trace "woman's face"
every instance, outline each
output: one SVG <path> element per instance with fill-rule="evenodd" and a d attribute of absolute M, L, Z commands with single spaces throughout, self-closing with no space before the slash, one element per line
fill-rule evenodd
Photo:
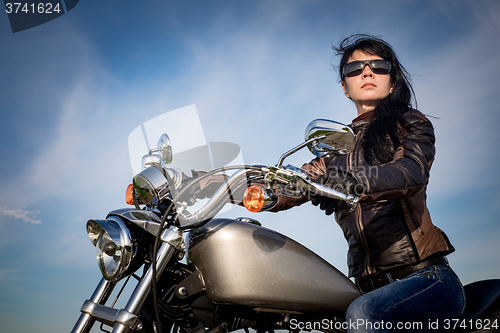
<path fill-rule="evenodd" d="M 390 94 L 394 88 L 394 87 L 389 74 L 377 74 L 373 73 L 370 67 L 366 65 L 362 73 L 359 75 L 351 77 L 345 77 L 342 82 L 342 86 L 346 96 L 354 102 L 358 111 L 358 115 L 372 110 L 377 106 L 379 102 Z M 361 60 L 369 60 L 382 59 L 381 57 L 365 53 L 359 50 L 355 50 L 349 59 L 348 63 Z"/>

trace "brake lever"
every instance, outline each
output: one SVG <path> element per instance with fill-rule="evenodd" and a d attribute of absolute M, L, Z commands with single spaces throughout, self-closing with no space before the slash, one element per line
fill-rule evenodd
<path fill-rule="evenodd" d="M 265 178 L 265 180 L 269 183 L 271 187 L 276 186 L 278 187 L 280 194 L 291 197 L 300 197 L 305 194 L 301 186 L 297 186 L 297 184 L 300 184 L 304 178 L 307 178 L 307 174 L 302 170 L 290 165 L 284 167 L 276 166 L 269 166 Z"/>

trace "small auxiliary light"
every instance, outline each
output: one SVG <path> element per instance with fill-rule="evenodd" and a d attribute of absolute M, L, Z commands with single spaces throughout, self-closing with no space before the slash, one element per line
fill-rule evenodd
<path fill-rule="evenodd" d="M 259 212 L 262 208 L 264 204 L 265 196 L 264 198 L 264 193 L 261 187 L 255 185 L 251 185 L 253 186 L 248 187 L 245 192 L 244 194 L 243 201 L 245 208 L 251 212 Z"/>
<path fill-rule="evenodd" d="M 125 198 L 125 202 L 129 205 L 134 205 L 133 194 L 133 184 L 129 184 L 126 190 Z"/>

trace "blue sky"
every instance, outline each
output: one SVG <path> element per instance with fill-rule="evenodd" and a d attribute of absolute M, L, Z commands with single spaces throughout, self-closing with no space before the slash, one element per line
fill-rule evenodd
<path fill-rule="evenodd" d="M 132 176 L 127 145 L 128 134 L 143 122 L 169 111 L 195 103 L 207 141 L 225 141 L 239 144 L 246 163 L 275 164 L 282 153 L 302 141 L 305 127 L 312 119 L 327 118 L 348 123 L 356 116 L 355 107 L 344 97 L 333 65 L 337 63 L 330 46 L 349 34 L 360 32 L 381 36 L 393 45 L 412 77 L 420 111 L 433 117 L 437 139 L 437 153 L 428 190 L 428 205 L 435 224 L 444 230 L 458 250 L 448 258 L 464 282 L 500 277 L 499 177 L 497 172 L 500 132 L 498 93 L 500 74 L 500 3 L 496 1 L 409 0 L 377 1 L 296 0 L 283 1 L 159 1 L 102 0 L 81 2 L 69 13 L 48 23 L 13 35 L 6 15 L 0 15 L 0 154 L 0 316 L 0 332 L 69 332 L 78 317 L 80 306 L 91 294 L 100 277 L 92 246 L 85 233 L 86 220 L 105 217 L 108 211 L 125 206 L 123 196 Z M 264 213 L 256 216 L 264 225 L 295 238 L 346 273 L 346 243 L 333 218 L 324 216 L 318 209 L 308 204 L 279 214 Z M 299 166 L 313 157 L 305 150 L 286 161 Z M 229 216 L 251 215 L 241 211 L 229 211 Z"/>

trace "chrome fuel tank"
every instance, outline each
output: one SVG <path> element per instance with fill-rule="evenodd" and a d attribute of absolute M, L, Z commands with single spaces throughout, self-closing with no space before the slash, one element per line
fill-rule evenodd
<path fill-rule="evenodd" d="M 351 302 L 361 294 L 351 281 L 330 264 L 314 253 L 293 240 L 279 233 L 257 225 L 228 219 L 214 219 L 203 227 L 191 233 L 188 256 L 190 260 L 201 272 L 209 299 L 219 304 L 232 304 L 279 309 L 311 311 L 345 311 Z"/>

